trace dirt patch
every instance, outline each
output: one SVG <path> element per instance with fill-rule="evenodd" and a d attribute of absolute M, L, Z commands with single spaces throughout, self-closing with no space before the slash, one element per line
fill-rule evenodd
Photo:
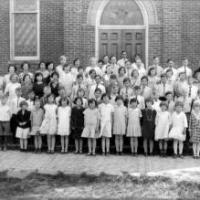
<path fill-rule="evenodd" d="M 25 200 L 43 200 L 86 199 L 143 199 L 147 198 L 154 199 L 200 199 L 200 184 L 194 182 L 184 181 L 178 182 L 166 177 L 146 177 L 148 176 L 135 177 L 125 174 L 122 176 L 113 176 L 105 174 L 102 174 L 98 176 L 85 174 L 75 175 L 64 175 L 63 173 L 59 173 L 56 175 L 48 175 L 33 173 L 22 179 L 18 178 L 12 178 L 8 177 L 6 172 L 2 172 L 0 175 L 0 199 Z"/>

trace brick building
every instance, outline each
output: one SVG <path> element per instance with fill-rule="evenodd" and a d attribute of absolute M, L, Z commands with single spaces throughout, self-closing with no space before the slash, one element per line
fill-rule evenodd
<path fill-rule="evenodd" d="M 131 60 L 135 54 L 140 54 L 146 65 L 152 62 L 152 57 L 156 55 L 160 56 L 163 66 L 168 58 L 172 58 L 179 66 L 181 63 L 181 59 L 186 56 L 190 61 L 190 65 L 194 68 L 198 67 L 200 51 L 200 0 L 0 0 L 0 65 L 1 73 L 6 73 L 8 63 L 20 63 L 25 60 L 31 61 L 33 65 L 38 63 L 40 60 L 57 62 L 60 55 L 66 54 L 71 62 L 76 57 L 81 58 L 83 67 L 88 64 L 88 58 L 92 56 L 102 57 L 104 54 L 115 55 L 119 58 L 121 50 L 126 50 Z"/>

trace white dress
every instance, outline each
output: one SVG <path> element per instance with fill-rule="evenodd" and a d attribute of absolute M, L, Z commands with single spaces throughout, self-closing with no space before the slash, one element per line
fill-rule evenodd
<path fill-rule="evenodd" d="M 169 112 L 168 111 L 164 111 L 164 112 L 161 111 L 157 113 L 155 123 L 156 127 L 155 132 L 155 139 L 156 141 L 166 139 L 168 139 L 170 125 L 171 123 L 171 117 Z"/>
<path fill-rule="evenodd" d="M 10 107 L 11 105 L 11 103 L 13 99 L 17 97 L 16 92 L 16 88 L 21 88 L 21 84 L 19 83 L 15 83 L 9 82 L 11 83 L 8 83 L 6 87 L 4 92 L 5 94 L 8 93 L 9 97 L 8 95 L 8 99 L 7 103 Z"/>
<path fill-rule="evenodd" d="M 70 134 L 70 121 L 71 111 L 71 107 L 67 106 L 65 107 L 59 107 L 58 110 L 58 130 L 57 134 L 63 136 L 69 136 Z"/>
<path fill-rule="evenodd" d="M 43 134 L 51 135 L 55 135 L 57 131 L 57 122 L 56 115 L 57 105 L 53 104 L 47 104 L 44 106 L 45 114 L 44 119 L 40 128 L 40 133 Z"/>
<path fill-rule="evenodd" d="M 142 117 L 141 110 L 138 108 L 134 108 L 136 109 L 129 108 L 128 111 L 128 120 L 127 133 L 127 137 L 141 137 L 142 133 L 141 135 L 141 131 L 140 118 Z"/>
<path fill-rule="evenodd" d="M 176 139 L 176 140 L 185 141 L 186 137 L 187 136 L 183 134 L 184 128 L 187 128 L 188 126 L 187 120 L 186 116 L 184 112 L 179 113 L 179 114 L 175 112 L 172 115 L 172 128 L 170 132 L 169 133 L 169 138 Z"/>
<path fill-rule="evenodd" d="M 113 133 L 115 135 L 125 135 L 126 129 L 126 121 L 127 113 L 127 109 L 124 105 L 118 106 L 117 104 L 114 108 L 114 118 Z"/>
<path fill-rule="evenodd" d="M 109 103 L 110 104 L 106 104 L 102 103 L 103 104 L 100 104 L 99 108 L 101 124 L 100 137 L 106 137 L 111 138 L 112 136 L 112 125 L 111 116 L 114 111 L 114 107 Z"/>

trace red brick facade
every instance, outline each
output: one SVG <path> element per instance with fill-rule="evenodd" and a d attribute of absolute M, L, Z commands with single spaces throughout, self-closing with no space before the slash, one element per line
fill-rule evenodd
<path fill-rule="evenodd" d="M 88 23 L 87 19 L 89 6 L 93 0 L 40 0 L 40 54 L 41 60 L 47 61 L 51 60 L 57 63 L 60 55 L 65 54 L 68 56 L 71 62 L 75 57 L 80 57 L 84 66 L 88 64 L 88 58 L 95 55 L 95 26 Z M 151 63 L 153 55 L 159 55 L 163 64 L 164 64 L 168 58 L 172 58 L 176 62 L 177 66 L 181 64 L 181 60 L 184 56 L 188 57 L 193 68 L 197 68 L 199 62 L 200 48 L 200 19 L 199 15 L 200 11 L 200 0 L 151 0 L 157 12 L 158 20 L 158 24 L 149 24 L 149 63 Z M 10 61 L 10 41 L 9 9 L 9 0 L 0 0 L 0 71 L 2 73 L 6 73 L 8 62 L 16 62 L 14 61 Z"/>

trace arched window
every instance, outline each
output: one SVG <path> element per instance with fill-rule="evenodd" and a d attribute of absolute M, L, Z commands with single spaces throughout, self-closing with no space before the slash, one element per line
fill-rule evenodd
<path fill-rule="evenodd" d="M 102 25 L 144 25 L 144 22 L 142 14 L 140 9 L 137 4 L 134 0 L 110 0 L 110 1 L 106 6 L 102 14 L 101 20 L 100 23 Z"/>

